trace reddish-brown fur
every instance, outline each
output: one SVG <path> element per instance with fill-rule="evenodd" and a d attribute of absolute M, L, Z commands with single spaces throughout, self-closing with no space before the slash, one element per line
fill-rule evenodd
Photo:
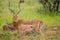
<path fill-rule="evenodd" d="M 35 30 L 36 32 L 40 32 L 40 29 L 38 25 L 39 24 L 43 21 L 41 21 L 37 19 L 23 19 L 19 20 L 17 19 L 18 15 L 19 14 L 13 14 L 12 23 L 15 28 L 19 30 L 20 34 L 20 40 L 23 40 L 23 35 L 25 30 L 31 28 L 31 25 Z"/>
<path fill-rule="evenodd" d="M 19 31 L 20 35 L 20 40 L 23 40 L 23 38 L 25 30 L 33 28 L 31 29 L 33 29 L 37 32 L 40 32 L 41 28 L 40 27 L 42 24 L 39 26 L 38 24 L 42 23 L 42 21 L 37 19 L 24 19 L 18 20 L 18 13 L 17 15 L 16 13 L 12 15 L 12 23 L 8 22 L 4 24 L 6 25 L 3 25 L 3 29 L 7 29 L 16 30 L 17 29 Z"/>

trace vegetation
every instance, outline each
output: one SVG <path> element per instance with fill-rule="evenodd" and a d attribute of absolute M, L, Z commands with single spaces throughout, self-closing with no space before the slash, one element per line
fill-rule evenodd
<path fill-rule="evenodd" d="M 42 35 L 34 31 L 30 31 L 25 33 L 24 38 L 26 40 L 60 40 L 60 12 L 50 12 L 50 11 L 46 9 L 44 10 L 43 6 L 40 2 L 39 4 L 38 1 L 34 0 L 25 0 L 25 2 L 20 4 L 21 11 L 20 12 L 18 19 L 23 19 L 34 18 L 42 20 L 44 24 L 44 26 L 42 30 Z M 10 40 L 10 35 L 12 39 L 13 38 L 16 40 L 20 39 L 19 38 L 19 34 L 17 30 L 12 32 L 13 31 L 11 31 L 7 30 L 9 31 L 4 31 L 2 30 L 2 26 L 5 22 L 10 21 L 8 22 L 12 22 L 12 13 L 9 11 L 8 6 L 8 0 L 0 0 L 0 40 Z M 15 1 L 17 0 L 10 0 L 11 4 L 11 7 L 16 13 L 18 9 L 17 10 L 18 5 L 18 1 L 20 0 Z M 12 36 L 12 34 L 13 34 L 13 35 Z"/>
<path fill-rule="evenodd" d="M 39 0 L 40 3 L 42 3 L 44 8 L 48 8 L 49 11 L 59 11 L 59 7 L 60 1 L 58 0 Z"/>

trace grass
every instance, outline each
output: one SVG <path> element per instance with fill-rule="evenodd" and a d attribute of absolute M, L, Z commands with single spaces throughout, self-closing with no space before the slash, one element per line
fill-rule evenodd
<path fill-rule="evenodd" d="M 56 12 L 58 13 L 52 12 L 51 13 L 47 11 L 48 12 L 43 12 L 45 11 L 41 9 L 42 5 L 36 2 L 32 2 L 28 3 L 30 2 L 26 0 L 25 3 L 20 4 L 21 8 L 21 13 L 20 11 L 18 19 L 25 19 L 34 18 L 42 20 L 44 24 L 44 26 L 42 30 L 43 32 L 44 33 L 40 34 L 34 31 L 28 32 L 26 32 L 24 36 L 24 40 L 60 40 L 60 13 Z M 10 23 L 12 20 L 12 14 L 9 10 L 8 8 L 8 4 L 7 0 L 3 1 L 5 3 L 2 5 L 4 9 L 3 8 L 1 13 L 0 11 L 0 40 L 9 40 L 10 34 L 12 39 L 13 38 L 16 40 L 20 39 L 19 38 L 19 35 L 17 31 L 12 32 L 8 31 L 4 31 L 2 30 L 2 26 L 5 22 L 9 21 Z M 16 13 L 18 9 L 16 9 L 17 7 L 17 3 L 14 3 L 17 2 L 16 0 L 14 1 L 16 2 L 13 2 L 13 0 L 11 0 L 11 6 L 14 10 Z M 1 6 L 1 8 L 2 8 L 2 7 Z M 12 36 L 12 34 L 13 34 L 13 35 Z"/>

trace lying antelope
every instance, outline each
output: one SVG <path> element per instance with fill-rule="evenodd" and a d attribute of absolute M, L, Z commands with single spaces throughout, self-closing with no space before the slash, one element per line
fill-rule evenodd
<path fill-rule="evenodd" d="M 16 14 L 10 7 L 10 1 L 9 4 L 9 10 L 13 13 L 12 18 L 12 22 L 10 28 L 9 27 L 8 25 L 8 27 L 10 30 L 11 28 L 14 29 L 18 29 L 18 30 L 20 34 L 20 40 L 23 40 L 24 31 L 28 29 L 31 29 L 37 31 L 35 32 L 40 32 L 40 30 L 41 30 L 43 26 L 43 22 L 41 20 L 35 19 L 24 19 L 18 20 L 17 17 L 18 19 L 18 15 L 20 11 L 20 4 L 18 7 L 19 10 Z M 5 28 L 7 26 L 6 24 Z M 12 25 L 13 25 L 13 26 L 12 27 Z"/>

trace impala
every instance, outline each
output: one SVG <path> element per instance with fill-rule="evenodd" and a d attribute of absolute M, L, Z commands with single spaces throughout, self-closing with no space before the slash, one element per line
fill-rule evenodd
<path fill-rule="evenodd" d="M 19 10 L 16 14 L 10 7 L 10 1 L 9 4 L 9 10 L 13 13 L 12 18 L 12 23 L 10 23 L 11 25 L 6 28 L 12 29 L 17 29 L 19 31 L 20 35 L 20 40 L 23 40 L 23 37 L 25 30 L 29 30 L 27 29 L 32 30 L 30 29 L 37 31 L 35 32 L 40 32 L 43 26 L 43 22 L 41 20 L 35 19 L 22 19 L 18 20 L 18 15 L 20 11 L 20 4 L 18 7 Z M 7 26 L 6 24 L 4 28 Z M 9 28 L 9 27 L 10 27 L 11 28 Z"/>

